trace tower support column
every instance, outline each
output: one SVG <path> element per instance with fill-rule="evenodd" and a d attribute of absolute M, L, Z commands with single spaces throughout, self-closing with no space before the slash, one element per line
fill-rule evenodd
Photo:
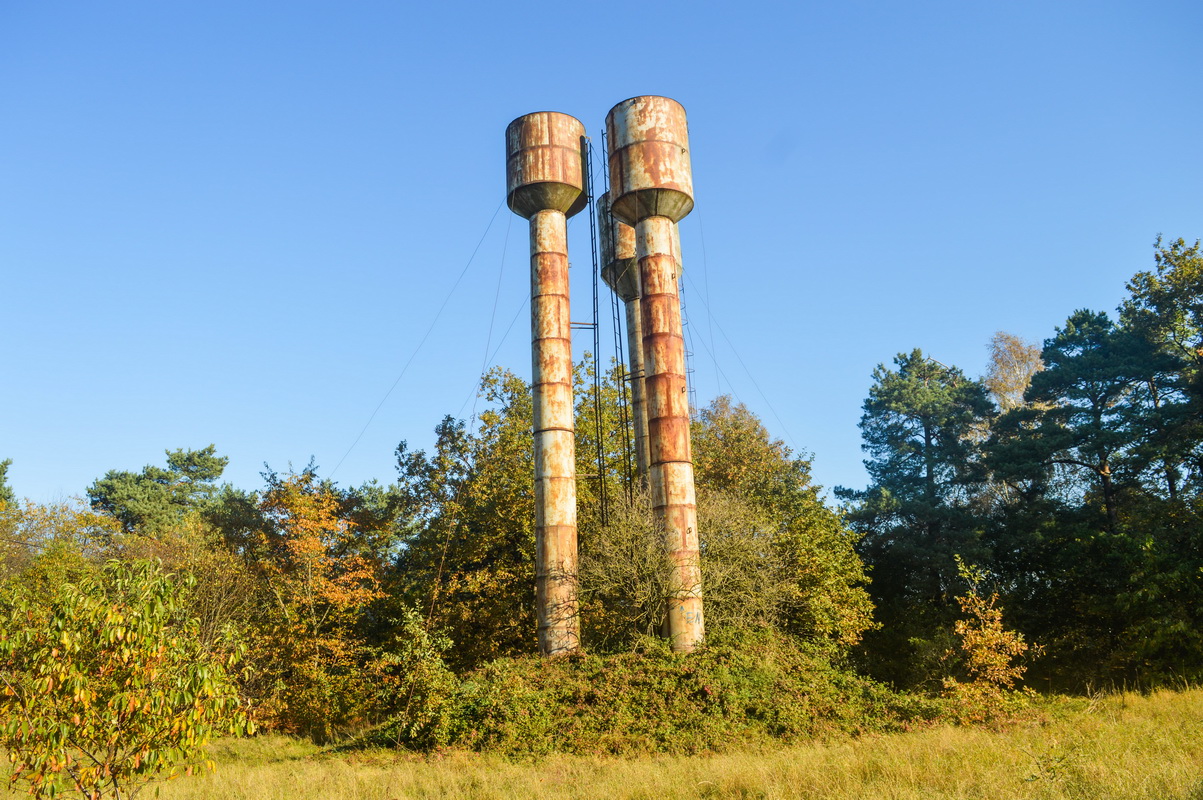
<path fill-rule="evenodd" d="M 641 302 L 649 451 L 649 484 L 654 515 L 664 526 L 668 551 L 673 565 L 667 601 L 666 630 L 674 650 L 692 651 L 704 638 L 704 626 L 697 512 L 690 438 L 690 418 L 678 283 L 680 261 L 671 218 L 651 215 L 635 223 L 636 242 L 641 283 Z"/>
<path fill-rule="evenodd" d="M 573 387 L 566 216 L 559 210 L 541 210 L 530 219 L 531 265 L 532 379 L 535 482 L 536 596 L 538 635 L 541 651 L 550 655 L 577 650 L 580 644 L 577 592 L 577 532 Z"/>

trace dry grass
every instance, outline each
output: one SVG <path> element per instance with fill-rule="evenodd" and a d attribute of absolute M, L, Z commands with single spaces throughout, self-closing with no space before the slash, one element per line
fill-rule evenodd
<path fill-rule="evenodd" d="M 464 752 L 427 759 L 382 750 L 335 755 L 281 736 L 228 742 L 216 746 L 217 773 L 161 786 L 162 799 L 228 798 L 232 800 L 400 800 L 407 798 L 644 798 L 652 800 L 683 798 L 869 798 L 885 800 L 924 798 L 990 799 L 1101 798 L 1163 800 L 1203 800 L 1203 688 L 1186 691 L 1115 695 L 1091 701 L 1064 701 L 1051 709 L 1045 722 L 1000 731 L 949 727 L 768 751 L 701 757 L 656 757 L 634 760 L 557 756 L 526 764 Z"/>

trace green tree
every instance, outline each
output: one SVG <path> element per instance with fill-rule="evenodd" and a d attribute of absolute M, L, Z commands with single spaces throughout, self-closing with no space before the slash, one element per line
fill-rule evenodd
<path fill-rule="evenodd" d="M 856 537 L 822 501 L 810 478 L 810 464 L 768 433 L 761 421 L 745 407 L 721 396 L 700 412 L 692 427 L 703 579 L 708 636 L 720 636 L 742 630 L 772 627 L 838 654 L 857 642 L 872 621 L 862 565 L 853 548 Z M 641 635 L 655 634 L 662 619 L 671 561 L 645 491 L 636 491 L 630 499 L 621 491 L 613 501 L 605 526 L 590 517 L 581 527 L 582 628 L 587 647 L 615 652 L 637 644 Z"/>
<path fill-rule="evenodd" d="M 1094 491 L 1100 499 L 1108 530 L 1115 532 L 1118 519 L 1118 495 L 1124 476 L 1124 455 L 1133 443 L 1129 396 L 1143 369 L 1144 353 L 1134 338 L 1117 329 L 1106 313 L 1079 310 L 1046 342 L 1041 356 L 1047 368 L 1035 375 L 1025 397 L 1034 405 L 1013 410 L 997 426 L 992 448 L 991 466 L 1005 478 L 1029 478 L 1039 472 L 1060 468 L 1087 479 L 1080 484 L 1082 493 Z"/>
<path fill-rule="evenodd" d="M 699 501 L 700 530 L 704 541 L 703 573 L 707 594 L 707 616 L 716 623 L 760 607 L 759 621 L 813 642 L 822 642 L 840 652 L 857 643 L 871 626 L 872 605 L 865 589 L 866 580 L 863 565 L 854 548 L 858 537 L 820 497 L 820 488 L 812 483 L 809 460 L 796 456 L 780 439 L 773 439 L 759 418 L 726 396 L 718 397 L 702 410 L 691 428 Z M 733 581 L 732 591 L 724 592 L 720 577 Z"/>
<path fill-rule="evenodd" d="M 870 591 L 883 628 L 867 638 L 873 668 L 879 675 L 903 684 L 934 678 L 935 659 L 945 648 L 955 611 L 952 599 L 960 585 L 955 560 L 957 554 L 981 564 L 989 560 L 982 541 L 982 519 L 975 504 L 986 476 L 979 452 L 980 431 L 988 424 L 993 410 L 982 384 L 965 376 L 959 369 L 943 365 L 917 350 L 896 356 L 893 369 L 878 365 L 860 424 L 871 484 L 865 491 L 836 490 L 847 505 L 848 520 L 863 537 L 858 548 L 870 568 Z"/>
<path fill-rule="evenodd" d="M 480 414 L 478 430 L 470 434 L 463 423 L 447 418 L 439 425 L 435 453 L 411 452 L 403 444 L 398 450 L 402 504 L 413 524 L 393 572 L 398 594 L 405 604 L 425 610 L 433 630 L 448 630 L 454 642 L 447 659 L 460 670 L 498 657 L 535 652 L 533 490 L 532 401 L 528 384 L 506 370 L 496 369 L 482 379 L 482 394 L 488 405 Z"/>
<path fill-rule="evenodd" d="M 1164 475 L 1166 492 L 1171 499 L 1176 499 L 1182 479 L 1193 493 L 1203 488 L 1203 257 L 1199 240 L 1189 247 L 1182 238 L 1167 243 L 1159 236 L 1155 244 L 1155 270 L 1138 272 L 1128 284 L 1130 296 L 1121 307 L 1121 321 L 1124 327 L 1145 342 L 1160 357 L 1162 368 L 1144 376 L 1145 402 L 1144 424 L 1151 447 Z"/>
<path fill-rule="evenodd" d="M 1023 405 L 1008 412 L 995 425 L 987 448 L 992 474 L 1007 486 L 1006 501 L 995 508 L 991 537 L 999 571 L 1020 625 L 1048 646 L 1045 667 L 1086 680 L 1151 680 L 1191 673 L 1203 650 L 1199 608 L 1203 603 L 1203 575 L 1199 558 L 1196 455 L 1199 429 L 1191 383 L 1196 379 L 1192 349 L 1200 344 L 1198 303 L 1203 296 L 1199 252 L 1180 241 L 1165 246 L 1158 240 L 1155 272 L 1141 272 L 1129 284 L 1132 297 L 1123 305 L 1118 326 L 1106 313 L 1077 310 L 1045 345 L 1042 356 L 1047 368 L 1033 377 Z"/>
<path fill-rule="evenodd" d="M 198 450 L 167 450 L 167 469 L 148 465 L 139 473 L 112 470 L 93 483 L 86 491 L 94 509 L 109 513 L 119 520 L 126 531 L 143 530 L 147 532 L 163 529 L 178 521 L 185 512 L 213 496 L 218 489 L 216 484 L 229 460 L 215 454 L 215 444 Z"/>
<path fill-rule="evenodd" d="M 44 504 L 27 501 L 23 504 L 0 507 L 0 583 L 24 589 L 34 597 L 46 600 L 56 592 L 61 584 L 74 581 L 93 570 L 109 555 L 111 542 L 120 532 L 118 523 L 107 515 L 95 512 L 78 501 Z"/>
<path fill-rule="evenodd" d="M 12 506 L 16 504 L 17 500 L 15 493 L 7 481 L 7 472 L 12 463 L 12 459 L 6 459 L 0 462 L 0 510 L 8 506 Z"/>
<path fill-rule="evenodd" d="M 151 534 L 121 534 L 112 537 L 105 552 L 123 561 L 157 561 L 173 573 L 191 575 L 195 580 L 185 601 L 190 613 L 197 619 L 202 642 L 218 642 L 229 629 L 245 633 L 259 609 L 257 602 L 258 587 L 250 562 L 228 547 L 221 532 L 197 512 L 190 512 L 170 528 Z M 116 527 L 117 523 L 111 517 L 101 516 Z"/>
<path fill-rule="evenodd" d="M 0 597 L 0 736 L 13 764 L 12 780 L 26 781 L 33 797 L 51 797 L 70 790 L 89 800 L 132 797 L 149 781 L 192 771 L 206 763 L 203 747 L 213 735 L 251 731 L 229 672 L 242 652 L 237 644 L 227 640 L 217 647 L 202 642 L 183 602 L 189 578 L 176 579 L 151 562 L 110 563 L 101 573 L 86 576 L 78 583 L 60 584 L 48 603 L 19 590 Z"/>

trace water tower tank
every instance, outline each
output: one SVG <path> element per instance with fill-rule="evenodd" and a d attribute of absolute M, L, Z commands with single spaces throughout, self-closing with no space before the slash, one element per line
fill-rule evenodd
<path fill-rule="evenodd" d="M 676 222 L 685 217 L 693 207 L 693 193 L 686 116 L 681 104 L 669 98 L 657 96 L 640 96 L 623 101 L 612 108 L 606 119 L 609 153 L 610 196 L 614 215 L 631 225 L 648 216 L 664 216 Z"/>
<path fill-rule="evenodd" d="M 506 129 L 507 202 L 512 211 L 528 220 L 542 210 L 557 210 L 570 217 L 586 207 L 584 155 L 582 141 L 585 135 L 584 125 L 572 116 L 557 112 L 534 112 L 515 119 Z"/>
<path fill-rule="evenodd" d="M 615 294 L 626 303 L 639 298 L 639 273 L 636 254 L 635 228 L 612 216 L 608 192 L 602 194 L 598 200 L 597 209 L 601 248 L 602 278 Z"/>

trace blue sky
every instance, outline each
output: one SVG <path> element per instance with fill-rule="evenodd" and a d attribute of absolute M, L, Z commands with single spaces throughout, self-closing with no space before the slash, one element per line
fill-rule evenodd
<path fill-rule="evenodd" d="M 674 96 L 688 111 L 697 208 L 681 225 L 697 399 L 732 392 L 796 449 L 813 455 L 815 476 L 824 486 L 865 484 L 857 422 L 874 366 L 914 346 L 975 376 L 984 370 L 987 340 L 998 329 L 1040 341 L 1078 307 L 1114 309 L 1131 274 L 1150 267 L 1154 236 L 1203 236 L 1203 57 L 1198 42 L 1203 6 L 1195 2 L 956 2 L 429 4 L 370 2 L 8 2 L 0 4 L 0 233 L 4 388 L 0 395 L 0 451 L 16 493 L 42 502 L 79 494 L 104 471 L 161 463 L 164 448 L 216 446 L 231 459 L 227 479 L 254 489 L 265 460 L 278 470 L 310 460 L 341 483 L 393 479 L 396 443 L 425 447 L 443 414 L 470 415 L 475 382 L 486 359 L 530 376 L 526 223 L 504 208 L 503 129 L 518 115 L 547 108 L 576 115 L 597 140 L 610 106 L 638 93 Z M 575 319 L 589 316 L 588 226 L 582 215 L 571 227 Z"/>

